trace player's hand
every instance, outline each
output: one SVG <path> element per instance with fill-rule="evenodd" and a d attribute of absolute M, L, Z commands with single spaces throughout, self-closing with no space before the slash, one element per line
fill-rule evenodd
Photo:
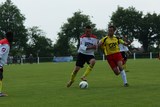
<path fill-rule="evenodd" d="M 87 49 L 97 49 L 97 45 L 90 45 L 92 46 L 88 46 Z"/>

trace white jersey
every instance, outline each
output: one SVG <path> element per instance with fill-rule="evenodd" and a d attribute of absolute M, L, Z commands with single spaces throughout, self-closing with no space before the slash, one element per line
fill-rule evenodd
<path fill-rule="evenodd" d="M 119 44 L 120 52 L 125 52 L 129 51 L 128 47 L 122 44 Z"/>
<path fill-rule="evenodd" d="M 10 48 L 9 44 L 7 40 L 8 39 L 2 39 L 0 42 L 0 66 L 2 66 L 7 63 L 7 60 Z M 4 42 L 1 42 L 2 41 Z"/>
<path fill-rule="evenodd" d="M 80 45 L 78 51 L 78 53 L 80 53 L 88 55 L 94 55 L 94 53 L 96 49 L 91 49 L 87 50 L 87 46 L 93 46 L 93 45 L 97 46 L 98 44 L 98 40 L 96 36 L 94 35 L 90 35 L 90 37 L 87 37 L 85 33 L 84 36 L 83 34 L 80 38 Z"/>

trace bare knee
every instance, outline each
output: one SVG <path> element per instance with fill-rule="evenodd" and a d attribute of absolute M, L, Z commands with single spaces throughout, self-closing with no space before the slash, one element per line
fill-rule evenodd
<path fill-rule="evenodd" d="M 114 68 L 113 70 L 115 75 L 117 75 L 117 77 L 120 73 L 119 69 L 118 68 Z"/>
<path fill-rule="evenodd" d="M 90 65 L 94 66 L 96 62 L 96 60 L 95 59 L 91 59 L 90 61 Z"/>
<path fill-rule="evenodd" d="M 73 73 L 77 73 L 80 69 L 80 67 L 76 66 L 73 71 Z"/>

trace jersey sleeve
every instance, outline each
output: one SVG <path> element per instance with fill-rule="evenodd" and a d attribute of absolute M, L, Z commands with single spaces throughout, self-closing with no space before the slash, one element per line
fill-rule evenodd
<path fill-rule="evenodd" d="M 121 39 L 119 39 L 119 43 L 122 44 L 124 44 L 124 41 Z"/>
<path fill-rule="evenodd" d="M 104 40 L 105 38 L 104 36 L 101 40 L 100 38 L 100 43 L 104 44 Z"/>
<path fill-rule="evenodd" d="M 104 37 L 99 41 L 100 47 L 99 47 L 104 54 L 107 54 L 105 49 L 106 45 L 105 46 L 106 37 Z"/>

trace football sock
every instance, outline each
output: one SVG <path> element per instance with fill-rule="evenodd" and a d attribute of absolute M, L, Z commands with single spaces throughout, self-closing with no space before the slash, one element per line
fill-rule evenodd
<path fill-rule="evenodd" d="M 86 77 L 91 71 L 93 67 L 89 65 L 88 65 L 85 72 L 84 71 L 83 77 Z"/>
<path fill-rule="evenodd" d="M 122 79 L 125 85 L 126 82 L 127 84 L 127 79 L 126 74 L 124 70 L 123 69 L 120 73 L 122 77 Z"/>
<path fill-rule="evenodd" d="M 127 69 L 127 65 L 125 64 L 124 63 L 123 67 L 126 72 L 130 71 Z"/>
<path fill-rule="evenodd" d="M 75 79 L 77 72 L 72 72 L 71 77 L 71 81 L 74 82 L 75 80 Z"/>
<path fill-rule="evenodd" d="M 126 71 L 126 64 L 124 64 L 123 67 Z"/>
<path fill-rule="evenodd" d="M 2 81 L 0 79 L 0 93 L 2 93 Z"/>

